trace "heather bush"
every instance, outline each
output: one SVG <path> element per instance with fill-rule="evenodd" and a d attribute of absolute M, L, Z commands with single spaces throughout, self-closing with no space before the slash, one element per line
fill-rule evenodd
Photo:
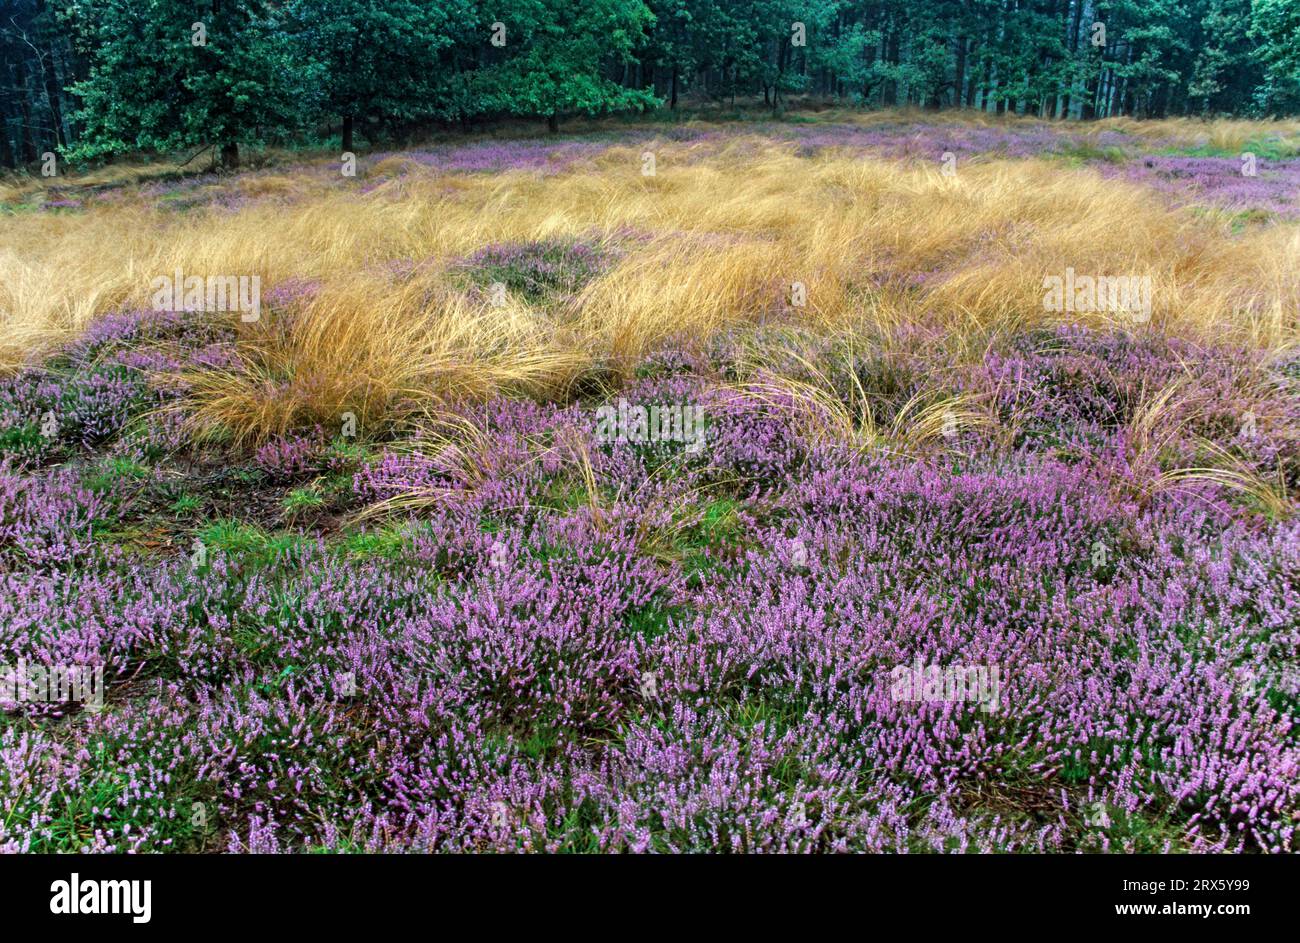
<path fill-rule="evenodd" d="M 268 280 L 260 322 L 138 309 L 138 287 L 95 266 L 75 291 L 57 280 L 73 268 L 52 242 L 22 303 L 48 343 L 0 378 L 0 670 L 21 664 L 103 670 L 105 705 L 0 696 L 0 850 L 51 852 L 595 851 L 600 852 L 1295 852 L 1300 796 L 1300 517 L 1300 361 L 1289 351 L 1294 158 L 1289 144 L 1258 142 L 1260 176 L 1242 179 L 1234 147 L 1190 143 L 1177 121 L 1146 137 L 1130 126 L 943 121 L 893 115 L 878 121 L 775 122 L 541 141 L 464 142 L 362 160 L 358 181 L 316 164 L 298 174 L 171 180 L 128 193 L 89 193 L 50 224 L 117 257 L 97 226 L 117 200 L 158 223 L 124 244 L 148 257 L 190 263 L 250 244 Z M 1071 260 L 1153 272 L 1164 293 L 1149 324 L 1064 323 L 1038 308 L 1040 268 Z M 124 304 L 72 337 L 59 320 L 89 285 Z M 356 251 L 321 251 L 320 232 L 347 232 Z M 659 174 L 643 174 L 639 148 L 656 152 Z"/>
<path fill-rule="evenodd" d="M 7 660 L 105 665 L 107 708 L 68 727 L 0 728 L 0 787 L 12 812 L 0 832 L 5 848 L 40 850 L 518 850 L 737 851 L 1292 850 L 1298 806 L 1294 611 L 1300 603 L 1300 527 L 1266 519 L 1212 479 L 1145 494 L 1116 487 L 1142 397 L 1196 363 L 1205 397 L 1176 406 L 1209 435 L 1220 421 L 1208 406 L 1237 398 L 1271 409 L 1267 435 L 1289 440 L 1296 419 L 1286 391 L 1240 369 L 1235 353 L 1069 331 L 1020 339 L 973 364 L 949 363 L 944 383 L 993 397 L 999 416 L 1028 431 L 1019 442 L 985 429 L 908 452 L 812 437 L 795 415 L 718 381 L 699 357 L 665 354 L 620 394 L 630 402 L 700 402 L 708 419 L 704 450 L 599 439 L 593 403 L 560 405 L 505 398 L 457 406 L 450 417 L 389 451 L 348 457 L 358 498 L 405 525 L 341 542 L 288 540 L 231 522 L 199 531 L 205 556 L 138 561 L 95 552 L 95 501 L 62 472 L 43 484 L 7 470 L 1 651 Z M 892 672 L 913 664 L 998 668 L 997 702 L 896 697 Z M 886 398 L 911 395 L 909 356 L 898 352 L 852 359 L 861 385 Z M 44 718 L 48 705 L 17 704 L 10 716 Z M 266 451 L 291 471 L 292 441 Z"/>
<path fill-rule="evenodd" d="M 607 251 L 578 242 L 558 240 L 486 246 L 468 257 L 462 264 L 477 284 L 486 288 L 498 282 L 532 302 L 542 301 L 557 296 L 571 296 L 606 267 L 608 256 Z"/>
<path fill-rule="evenodd" d="M 0 568 L 44 570 L 84 563 L 94 548 L 93 526 L 100 519 L 101 501 L 93 492 L 81 487 L 75 475 L 67 471 L 55 471 L 38 477 L 20 474 L 6 462 L 0 465 Z"/>
<path fill-rule="evenodd" d="M 257 448 L 254 457 L 254 465 L 275 482 L 288 482 L 298 480 L 315 473 L 321 466 L 325 459 L 326 442 L 323 432 L 318 427 L 313 434 L 290 434 L 273 438 Z"/>

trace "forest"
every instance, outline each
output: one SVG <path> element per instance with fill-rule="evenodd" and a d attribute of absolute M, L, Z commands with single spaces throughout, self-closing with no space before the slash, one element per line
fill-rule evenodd
<path fill-rule="evenodd" d="M 1295 113 L 1300 107 L 1300 9 L 1294 0 L 724 0 L 285 0 L 3 0 L 0 4 L 0 167 L 36 169 L 48 153 L 76 164 L 130 154 L 208 149 L 227 167 L 238 165 L 240 145 L 340 142 L 343 151 L 447 127 L 468 128 L 509 118 L 544 120 L 553 132 L 565 118 L 688 108 L 767 108 L 782 114 L 794 100 L 848 107 L 961 108 L 1053 118 L 1205 116 L 1265 117 Z"/>

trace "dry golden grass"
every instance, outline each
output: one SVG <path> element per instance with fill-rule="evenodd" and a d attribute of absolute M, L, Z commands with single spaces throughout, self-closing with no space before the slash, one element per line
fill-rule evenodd
<path fill-rule="evenodd" d="M 71 187 L 86 188 L 112 188 L 173 179 L 211 169 L 212 161 L 211 150 L 183 157 L 159 158 L 146 161 L 115 163 L 92 169 L 69 173 L 66 163 L 60 161 L 57 165 L 58 173 L 52 177 L 0 172 L 0 205 L 20 202 L 37 194 Z M 293 151 L 271 148 L 246 155 L 245 170 L 281 164 L 296 159 Z"/>
<path fill-rule="evenodd" d="M 800 350 L 801 338 L 789 337 L 790 344 L 783 350 L 783 358 L 794 368 L 793 373 L 770 369 L 761 362 L 743 364 L 742 369 L 751 377 L 738 385 L 738 390 L 768 412 L 785 415 L 811 439 L 848 444 L 860 452 L 906 454 L 929 443 L 955 438 L 965 429 L 992 426 L 992 419 L 975 399 L 969 395 L 944 393 L 938 382 L 913 393 L 886 422 L 876 415 L 872 393 L 864 387 L 854 366 L 858 360 L 854 337 L 850 333 L 841 338 L 838 354 L 831 357 L 849 382 L 847 400 L 841 393 L 835 381 L 833 365 L 823 357 L 806 357 Z"/>
<path fill-rule="evenodd" d="M 582 352 L 543 327 L 533 312 L 518 306 L 487 309 L 462 295 L 414 282 L 395 288 L 377 277 L 360 275 L 328 286 L 301 309 L 290 328 L 280 331 L 273 315 L 249 330 L 241 344 L 243 369 L 226 371 L 197 370 L 183 377 L 193 390 L 193 410 L 188 421 L 196 432 L 219 427 L 243 445 L 315 420 L 335 425 L 344 412 L 353 412 L 364 426 L 382 418 L 396 402 L 424 410 L 445 398 L 484 396 L 502 387 L 541 393 L 565 386 L 587 362 Z M 378 327 L 373 307 L 379 297 L 387 318 Z"/>
<path fill-rule="evenodd" d="M 263 323 L 241 328 L 245 370 L 194 376 L 197 423 L 253 440 L 312 418 L 332 421 L 346 409 L 375 420 L 398 401 L 418 402 L 509 387 L 554 393 L 592 369 L 625 369 L 650 346 L 672 335 L 699 335 L 767 318 L 782 309 L 795 281 L 807 286 L 807 306 L 791 311 L 808 329 L 888 331 L 920 319 L 941 325 L 977 350 L 997 332 L 1066 319 L 1105 324 L 1108 316 L 1045 312 L 1042 279 L 1072 268 L 1079 273 L 1150 275 L 1153 285 L 1152 328 L 1213 340 L 1234 340 L 1277 350 L 1293 343 L 1300 304 L 1300 225 L 1278 223 L 1233 235 L 1226 219 L 1175 209 L 1142 187 L 1048 160 L 994 161 L 966 164 L 954 179 L 926 167 L 832 153 L 806 158 L 763 139 L 740 137 L 724 144 L 656 144 L 657 176 L 642 176 L 642 147 L 616 148 L 564 173 L 451 174 L 393 157 L 370 172 L 371 193 L 341 187 L 324 162 L 231 181 L 231 190 L 262 198 L 235 211 L 201 208 L 181 215 L 132 197 L 78 214 L 19 214 L 0 229 L 0 364 L 11 365 L 76 333 L 98 314 L 120 306 L 148 307 L 153 277 L 180 269 L 187 275 L 259 275 L 264 289 L 295 277 L 320 281 L 320 293 L 297 312 L 264 311 Z M 487 244 L 557 237 L 619 242 L 619 261 L 572 299 L 542 308 L 514 299 L 499 309 L 451 275 L 447 263 Z M 1153 136 L 1209 134 L 1224 142 L 1298 131 L 1299 123 L 1108 123 Z M 413 278 L 394 277 L 385 266 L 393 260 L 429 261 Z"/>
<path fill-rule="evenodd" d="M 1218 119 L 1208 120 L 1184 117 L 1145 121 L 1127 117 L 1106 118 L 1091 125 L 1097 132 L 1116 130 L 1148 139 L 1169 139 L 1183 146 L 1196 147 L 1208 146 L 1227 151 L 1242 151 L 1249 145 L 1262 139 L 1273 138 L 1294 142 L 1300 134 L 1300 121 L 1292 119 L 1263 121 L 1239 119 Z"/>

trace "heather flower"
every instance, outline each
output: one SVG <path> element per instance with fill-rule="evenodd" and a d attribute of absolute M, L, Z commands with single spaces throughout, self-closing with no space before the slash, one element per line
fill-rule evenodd
<path fill-rule="evenodd" d="M 317 428 L 312 435 L 290 434 L 272 438 L 257 448 L 253 463 L 273 481 L 293 481 L 313 474 L 320 466 L 324 457 L 325 444 L 323 431 Z"/>
<path fill-rule="evenodd" d="M 17 472 L 6 463 L 0 463 L 0 568 L 29 567 L 39 570 L 81 562 L 94 548 L 93 526 L 101 514 L 101 500 L 91 492 L 79 486 L 75 475 L 67 471 L 54 472 L 42 477 L 28 477 Z"/>
<path fill-rule="evenodd" d="M 488 246 L 475 252 L 461 263 L 461 267 L 470 272 L 477 285 L 486 286 L 498 283 L 532 301 L 538 301 L 553 295 L 572 295 L 584 284 L 603 270 L 608 262 L 607 253 L 581 243 L 558 240 Z"/>
<path fill-rule="evenodd" d="M 1300 159 L 1259 161 L 1254 176 L 1243 175 L 1241 157 L 1196 157 L 1176 155 L 1148 154 L 1122 165 L 1102 169 L 1107 175 L 1124 177 L 1154 188 L 1181 204 L 1195 203 L 1216 206 L 1230 211 L 1269 214 L 1288 219 L 1300 216 L 1300 203 L 1296 196 L 1300 183 Z"/>
<path fill-rule="evenodd" d="M 1300 523 L 1258 514 L 1212 480 L 1152 489 L 1147 464 L 1190 461 L 1210 440 L 1262 468 L 1272 461 L 1294 470 L 1298 422 L 1285 364 L 1162 338 L 1065 328 L 1012 338 L 972 361 L 949 353 L 922 333 L 888 347 L 795 342 L 779 329 L 653 355 L 612 398 L 548 404 L 504 396 L 448 405 L 436 426 L 336 464 L 392 551 L 371 557 L 321 538 L 255 557 L 213 544 L 199 562 L 175 550 L 140 559 L 101 551 L 93 537 L 106 506 L 79 486 L 75 470 L 0 473 L 0 662 L 103 665 L 108 709 L 54 724 L 49 705 L 6 705 L 27 723 L 0 728 L 0 848 L 41 851 L 745 851 L 1294 851 L 1298 786 L 1294 613 L 1300 606 Z M 999 424 L 914 451 L 811 434 L 794 410 L 744 391 L 757 372 L 807 380 L 818 365 L 830 397 L 866 396 L 883 423 L 926 388 L 980 398 Z M 700 404 L 706 419 L 704 447 L 600 439 L 595 410 L 617 401 Z M 896 697 L 890 673 L 917 664 L 958 672 L 976 665 L 998 670 L 997 709 L 965 697 Z M 322 434 L 301 432 L 266 442 L 255 463 L 278 483 L 329 470 Z M 1178 383 L 1192 364 L 1198 381 L 1168 403 L 1169 453 L 1143 453 L 1134 426 L 1153 393 Z M 15 388 L 18 398 L 54 395 L 35 374 Z M 1018 803 L 1010 782 L 1033 784 L 1033 803 Z M 1235 419 L 1245 410 L 1257 417 L 1249 435 Z"/>

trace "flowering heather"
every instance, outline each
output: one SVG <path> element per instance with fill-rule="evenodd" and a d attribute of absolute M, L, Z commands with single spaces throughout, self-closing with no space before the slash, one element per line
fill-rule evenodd
<path fill-rule="evenodd" d="M 81 199 L 86 212 L 22 211 L 0 246 L 25 266 L 0 376 L 0 663 L 102 672 L 105 701 L 0 697 L 0 852 L 546 851 L 643 852 L 1296 852 L 1300 793 L 1300 361 L 1295 354 L 1295 157 L 1261 124 L 1193 141 L 1198 125 L 965 120 L 899 112 L 851 120 L 717 122 L 529 140 L 475 140 L 362 158 L 353 179 L 333 156 L 273 169 L 48 195 Z M 267 284 L 259 321 L 149 310 L 138 259 L 208 275 L 217 260 L 243 259 Z M 1044 308 L 1042 276 L 1067 271 L 1150 277 L 1154 302 L 1142 324 Z M 1258 177 L 1244 178 L 1233 148 L 1259 139 Z M 107 221 L 120 211 L 138 228 L 116 242 Z"/>
<path fill-rule="evenodd" d="M 80 486 L 75 475 L 64 471 L 37 477 L 22 476 L 6 464 L 0 464 L 0 571 L 28 569 L 36 571 L 73 564 L 89 555 L 94 549 L 92 526 L 101 516 L 101 501 L 95 494 Z"/>
<path fill-rule="evenodd" d="M 21 462 L 40 464 L 112 443 L 115 447 L 170 452 L 180 447 L 179 414 L 162 408 L 174 404 L 185 388 L 179 374 L 191 369 L 228 369 L 238 362 L 225 327 L 181 313 L 128 311 L 107 315 L 41 365 L 32 365 L 0 381 L 0 452 Z"/>
<path fill-rule="evenodd" d="M 0 442 L 20 458 L 41 460 L 70 448 L 95 446 L 116 435 L 142 407 L 146 391 L 143 375 L 121 366 L 97 365 L 67 374 L 48 374 L 37 369 L 22 373 L 4 383 L 8 397 L 0 414 Z"/>
<path fill-rule="evenodd" d="M 1028 122 L 998 126 L 899 120 L 866 125 L 828 121 L 809 126 L 764 121 L 714 129 L 678 128 L 653 136 L 628 132 L 615 141 L 595 136 L 554 142 L 529 140 L 473 143 L 430 150 L 374 155 L 372 165 L 382 167 L 390 159 L 451 172 L 526 170 L 559 173 L 596 158 L 612 146 L 655 149 L 664 141 L 697 145 L 701 154 L 738 146 L 755 154 L 771 142 L 789 143 L 801 157 L 834 151 L 940 166 L 947 159 L 960 166 L 971 160 L 1062 158 L 1095 169 L 1108 178 L 1123 178 L 1154 188 L 1179 205 L 1216 207 L 1239 213 L 1267 214 L 1289 220 L 1300 216 L 1300 159 L 1293 157 L 1266 158 L 1260 155 L 1255 176 L 1243 175 L 1241 155 L 1199 156 L 1181 152 L 1176 138 L 1141 137 L 1114 129 L 1087 133 L 1051 122 Z"/>
<path fill-rule="evenodd" d="M 319 291 L 320 284 L 317 280 L 298 278 L 293 278 L 277 284 L 273 286 L 262 294 L 262 300 L 267 306 L 275 308 L 279 307 L 288 308 L 301 304 L 311 299 Z"/>
<path fill-rule="evenodd" d="M 707 419 L 707 446 L 600 439 L 594 399 L 548 404 L 507 397 L 449 406 L 440 423 L 372 451 L 354 476 L 356 499 L 380 514 L 350 538 L 308 536 L 251 550 L 209 528 L 171 553 L 126 557 L 94 535 L 110 509 L 77 487 L 75 472 L 0 473 L 0 659 L 104 667 L 106 708 L 10 704 L 0 731 L 1 845 L 8 850 L 996 851 L 1294 851 L 1300 784 L 1296 738 L 1300 525 L 1252 506 L 1220 480 L 1191 478 L 1172 488 L 1133 488 L 1136 421 L 1149 394 L 1192 369 L 1203 382 L 1169 407 L 1169 421 L 1225 448 L 1296 471 L 1297 406 L 1282 367 L 1242 367 L 1242 352 L 1075 329 L 1017 336 L 971 363 L 913 345 L 848 352 L 826 343 L 804 369 L 824 364 L 832 397 L 867 388 L 883 422 L 926 382 L 979 400 L 998 420 L 952 436 L 864 448 L 810 434 L 795 396 L 768 395 L 785 342 L 736 336 L 707 351 L 661 350 L 616 394 L 631 403 L 693 403 Z M 962 698 L 894 696 L 893 671 L 912 665 L 997 668 L 996 708 Z M 304 472 L 314 439 L 305 432 L 267 445 L 257 462 L 286 479 Z M 1261 417 L 1249 443 L 1225 419 L 1248 405 Z M 1150 456 L 1158 473 L 1183 460 L 1175 449 Z"/>
<path fill-rule="evenodd" d="M 1023 158 L 1044 155 L 1065 150 L 1075 142 L 1074 137 L 1047 124 L 1003 127 L 988 127 L 949 125 L 932 125 L 921 122 L 899 122 L 865 127 L 845 124 L 809 131 L 805 129 L 794 130 L 777 126 L 770 129 L 778 136 L 795 142 L 802 151 L 813 153 L 828 148 L 848 148 L 890 157 L 938 162 L 945 153 L 952 153 L 958 160 L 975 156 Z"/>
<path fill-rule="evenodd" d="M 393 158 L 444 171 L 471 172 L 492 172 L 524 170 L 554 173 L 571 169 L 575 164 L 591 159 L 616 144 L 624 145 L 638 137 L 634 134 L 604 138 L 585 138 L 556 141 L 528 139 L 491 141 L 479 141 L 424 150 L 404 151 L 393 154 L 379 153 L 371 156 L 370 163 L 376 167 Z M 641 135 L 648 141 L 651 135 Z"/>
<path fill-rule="evenodd" d="M 1270 160 L 1258 159 L 1254 176 L 1244 175 L 1241 157 L 1198 157 L 1156 154 L 1138 157 L 1121 165 L 1108 165 L 1103 168 L 1104 173 L 1140 182 L 1168 194 L 1180 203 L 1214 206 L 1237 212 L 1258 211 L 1289 219 L 1300 218 L 1300 159 Z"/>
<path fill-rule="evenodd" d="M 318 428 L 314 435 L 291 434 L 274 438 L 259 446 L 254 457 L 254 464 L 273 480 L 291 481 L 311 474 L 318 466 L 322 458 L 324 434 Z"/>
<path fill-rule="evenodd" d="M 488 246 L 473 253 L 461 264 L 478 284 L 488 286 L 499 283 L 533 301 L 556 295 L 571 295 L 605 267 L 607 254 L 596 248 L 577 242 L 557 240 Z"/>

